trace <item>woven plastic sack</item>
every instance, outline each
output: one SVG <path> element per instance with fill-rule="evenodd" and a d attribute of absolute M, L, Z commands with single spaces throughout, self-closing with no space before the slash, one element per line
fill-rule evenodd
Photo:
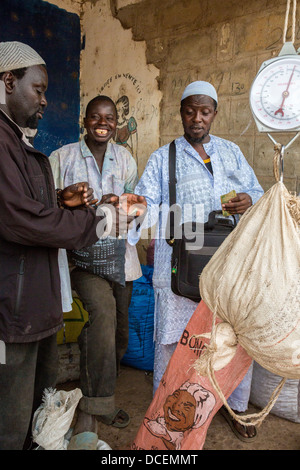
<path fill-rule="evenodd" d="M 222 244 L 204 270 L 200 278 L 200 292 L 203 300 L 214 313 L 214 316 L 223 320 L 236 339 L 236 344 L 241 345 L 254 360 L 267 370 L 285 378 L 300 379 L 300 235 L 299 231 L 300 213 L 300 200 L 289 193 L 282 182 L 277 182 L 262 198 L 243 215 L 237 227 Z M 209 352 L 194 364 L 196 368 L 201 374 L 208 374 L 217 390 L 221 393 L 214 377 L 214 358 L 218 352 L 218 326 L 212 330 Z M 261 414 L 256 424 L 260 424 L 261 420 L 270 410 L 284 384 L 284 379 L 269 400 L 268 406 Z"/>
<path fill-rule="evenodd" d="M 32 435 L 33 441 L 37 443 L 43 450 L 66 450 L 68 445 L 68 441 L 66 437 L 71 425 L 76 408 L 82 396 L 81 390 L 77 388 L 69 392 L 63 391 L 57 391 L 54 389 L 47 389 L 44 391 L 43 402 L 34 414 L 32 428 Z"/>
<path fill-rule="evenodd" d="M 211 331 L 213 315 L 203 301 L 201 301 L 186 327 L 170 360 L 167 368 L 135 438 L 130 450 L 201 450 L 204 445 L 208 428 L 214 416 L 223 404 L 208 377 L 200 376 L 193 366 L 196 357 L 201 356 L 209 345 L 209 338 L 201 338 L 197 336 Z M 230 362 L 224 367 L 218 362 L 218 366 L 223 367 L 215 374 L 225 397 L 229 396 L 242 380 L 250 366 L 252 361 L 243 348 L 238 345 L 234 355 L 230 357 Z"/>
<path fill-rule="evenodd" d="M 72 310 L 68 312 L 63 312 L 63 316 L 64 326 L 57 334 L 57 344 L 61 345 L 62 344 L 77 343 L 79 336 L 84 325 L 88 320 L 88 313 L 83 307 L 81 300 L 77 297 L 73 297 Z"/>
<path fill-rule="evenodd" d="M 296 423 L 300 423 L 300 386 L 299 388 L 300 381 L 295 379 L 287 379 L 278 398 L 271 411 L 271 414 L 288 420 Z M 283 379 L 281 377 L 270 372 L 263 368 L 254 361 L 250 398 L 250 402 L 254 405 L 260 408 L 264 408 L 266 406 L 273 391 Z"/>
<path fill-rule="evenodd" d="M 141 265 L 143 276 L 133 282 L 133 290 L 128 314 L 129 326 L 129 338 L 127 350 L 122 360 L 123 364 L 143 370 L 152 371 L 154 362 L 154 343 L 153 339 L 154 329 L 154 308 L 155 304 L 153 287 L 152 283 L 153 267 L 151 266 Z"/>

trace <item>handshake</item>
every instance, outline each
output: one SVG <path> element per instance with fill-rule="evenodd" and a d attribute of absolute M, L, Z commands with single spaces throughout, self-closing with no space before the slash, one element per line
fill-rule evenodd
<path fill-rule="evenodd" d="M 144 197 L 130 193 L 125 193 L 120 196 L 113 194 L 108 194 L 103 196 L 100 202 L 94 198 L 93 190 L 87 182 L 80 182 L 67 187 L 62 190 L 57 190 L 58 204 L 62 207 L 66 207 L 70 209 L 77 209 L 89 207 L 95 209 L 98 216 L 103 216 L 97 227 L 97 234 L 100 239 L 109 236 L 122 238 L 128 232 L 131 223 L 135 220 L 137 229 L 142 222 L 147 212 L 147 203 Z"/>

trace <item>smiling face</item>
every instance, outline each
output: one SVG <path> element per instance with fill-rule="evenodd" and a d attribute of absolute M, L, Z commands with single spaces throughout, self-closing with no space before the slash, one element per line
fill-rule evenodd
<path fill-rule="evenodd" d="M 191 394 L 184 390 L 177 390 L 166 399 L 163 409 L 164 409 L 164 416 L 167 428 L 171 431 L 179 431 L 183 432 L 189 429 L 193 426 L 194 422 L 196 406 L 196 400 Z"/>
<path fill-rule="evenodd" d="M 25 75 L 19 80 L 11 71 L 4 74 L 3 78 L 6 88 L 6 103 L 10 117 L 21 127 L 29 127 L 33 129 L 37 128 L 39 119 L 42 119 L 44 111 L 47 105 L 47 101 L 45 95 L 48 85 L 48 76 L 45 67 L 41 66 L 32 66 L 27 69 Z"/>
<path fill-rule="evenodd" d="M 211 97 L 204 95 L 193 95 L 184 99 L 181 104 L 181 115 L 184 132 L 184 136 L 191 145 L 196 144 L 205 143 L 209 141 L 209 133 L 211 125 L 217 113 L 215 106 L 214 101 Z"/>
<path fill-rule="evenodd" d="M 86 111 L 86 116 L 84 120 L 84 125 L 87 132 L 87 144 L 91 143 L 94 144 L 106 144 L 114 135 L 116 131 L 117 121 L 117 116 L 115 107 L 113 103 L 107 100 L 101 100 L 96 100 L 90 103 Z"/>

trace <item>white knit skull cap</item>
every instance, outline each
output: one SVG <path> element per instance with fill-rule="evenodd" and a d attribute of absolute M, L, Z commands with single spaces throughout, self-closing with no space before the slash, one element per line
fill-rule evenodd
<path fill-rule="evenodd" d="M 15 42 L 0 42 L 0 73 L 17 69 L 38 65 L 46 65 L 44 61 L 40 55 L 36 51 L 26 44 L 19 42 L 13 41 Z"/>
<path fill-rule="evenodd" d="M 182 96 L 181 101 L 186 98 L 190 96 L 197 95 L 206 95 L 218 102 L 218 99 L 216 90 L 213 85 L 208 82 L 204 81 L 195 81 L 191 83 L 185 88 L 185 89 Z"/>

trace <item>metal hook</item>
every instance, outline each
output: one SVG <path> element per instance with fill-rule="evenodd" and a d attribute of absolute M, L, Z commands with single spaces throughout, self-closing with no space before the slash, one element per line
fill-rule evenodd
<path fill-rule="evenodd" d="M 280 159 L 280 165 L 279 169 L 280 177 L 280 181 L 283 182 L 284 164 L 284 153 L 287 148 L 295 141 L 298 136 L 299 136 L 300 132 L 298 132 L 289 142 L 286 146 L 282 145 L 281 144 Z M 278 141 L 277 143 L 274 138 L 268 133 L 267 134 L 270 139 L 274 144 L 274 145 L 278 145 Z"/>

